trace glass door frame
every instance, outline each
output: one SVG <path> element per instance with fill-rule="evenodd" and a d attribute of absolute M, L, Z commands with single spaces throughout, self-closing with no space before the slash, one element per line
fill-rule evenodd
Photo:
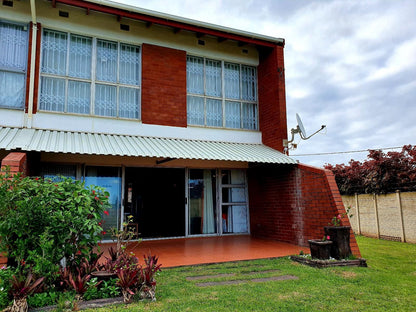
<path fill-rule="evenodd" d="M 215 195 L 216 199 L 215 212 L 216 232 L 208 234 L 191 234 L 190 231 L 190 196 L 189 192 L 190 172 L 192 170 L 203 170 L 208 168 L 185 168 L 185 195 L 186 199 L 185 204 L 185 237 L 205 237 L 218 236 L 241 235 L 245 235 L 250 234 L 250 219 L 249 200 L 248 187 L 247 170 L 242 168 L 211 168 L 207 170 L 215 170 L 216 178 L 216 183 L 215 187 L 216 193 Z M 222 171 L 226 170 L 242 170 L 244 173 L 244 185 L 239 184 L 235 187 L 244 188 L 244 192 L 246 200 L 245 202 L 233 203 L 223 203 L 222 197 L 223 186 L 221 176 L 222 178 Z M 225 204 L 225 206 L 241 205 L 243 204 L 246 208 L 246 212 L 247 232 L 235 233 L 224 233 L 222 226 L 222 208 Z M 223 188 L 232 188 L 232 184 L 223 184 L 226 186 Z"/>

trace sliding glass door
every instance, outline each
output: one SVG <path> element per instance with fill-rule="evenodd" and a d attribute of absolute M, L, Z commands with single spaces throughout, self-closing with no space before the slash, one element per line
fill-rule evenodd
<path fill-rule="evenodd" d="M 222 231 L 224 233 L 248 233 L 248 214 L 247 191 L 246 178 L 245 171 L 236 169 L 231 170 L 221 170 L 221 193 Z"/>
<path fill-rule="evenodd" d="M 190 169 L 188 180 L 188 235 L 195 235 L 223 234 L 242 233 L 248 233 L 248 208 L 247 189 L 246 174 L 245 170 L 240 169 L 224 170 L 202 169 Z"/>

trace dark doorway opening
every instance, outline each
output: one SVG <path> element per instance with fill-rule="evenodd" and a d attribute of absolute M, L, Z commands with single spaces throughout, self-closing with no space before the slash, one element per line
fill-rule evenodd
<path fill-rule="evenodd" d="M 145 238 L 157 238 L 181 236 L 185 236 L 185 173 L 184 169 L 163 168 L 126 168 L 125 206 L 124 210 L 125 216 L 132 215 L 140 237 Z"/>

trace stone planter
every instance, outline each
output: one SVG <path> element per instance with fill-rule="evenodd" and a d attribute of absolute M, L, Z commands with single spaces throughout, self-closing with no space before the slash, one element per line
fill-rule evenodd
<path fill-rule="evenodd" d="M 331 254 L 331 247 L 333 243 L 332 241 L 312 240 L 308 240 L 310 246 L 311 254 L 312 259 L 320 259 L 324 260 L 325 259 L 329 259 Z"/>
<path fill-rule="evenodd" d="M 345 259 L 351 256 L 350 239 L 350 232 L 351 226 L 324 226 L 325 236 L 330 236 L 330 240 L 333 242 L 331 250 L 331 257 L 338 259 Z"/>

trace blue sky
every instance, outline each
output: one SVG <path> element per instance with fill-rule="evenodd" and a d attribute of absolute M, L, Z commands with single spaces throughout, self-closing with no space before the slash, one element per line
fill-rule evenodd
<path fill-rule="evenodd" d="M 304 142 L 297 137 L 298 148 L 289 152 L 294 158 L 309 165 L 320 166 L 327 164 L 347 163 L 350 159 L 364 160 L 368 152 L 304 156 L 295 155 L 317 154 L 393 147 L 416 143 L 416 0 L 400 0 L 348 1 L 264 0 L 260 1 L 222 0 L 203 1 L 199 0 L 117 0 L 130 5 L 256 33 L 285 39 L 285 66 L 288 133 L 296 124 L 295 113 L 299 114 L 308 133 L 318 130 L 322 124 L 328 125 L 326 130 Z"/>

